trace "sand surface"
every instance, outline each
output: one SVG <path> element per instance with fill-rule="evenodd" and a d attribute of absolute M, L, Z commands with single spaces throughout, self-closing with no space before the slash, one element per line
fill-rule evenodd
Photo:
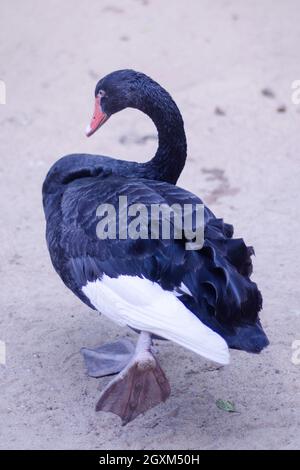
<path fill-rule="evenodd" d="M 6 343 L 7 365 L 0 365 L 0 448 L 77 449 L 291 449 L 300 448 L 300 428 L 299 365 L 292 363 L 293 341 L 300 340 L 299 237 L 300 202 L 299 193 L 300 170 L 299 153 L 300 107 L 291 102 L 291 82 L 299 78 L 300 4 L 297 0 L 210 1 L 106 0 L 72 1 L 0 0 L 0 77 L 7 86 L 7 105 L 0 105 L 0 197 L 1 297 L 0 340 Z M 258 282 L 264 296 L 263 323 L 272 345 L 258 357 L 233 351 L 230 367 L 220 368 L 173 344 L 160 344 L 160 361 L 170 380 L 172 391 L 171 399 L 123 428 L 115 415 L 94 412 L 95 402 L 107 379 L 96 380 L 87 377 L 79 350 L 83 346 L 93 346 L 123 335 L 135 336 L 127 330 L 122 330 L 83 305 L 62 283 L 52 268 L 44 239 L 44 219 L 41 201 L 41 186 L 47 170 L 58 157 L 71 152 L 99 153 L 143 161 L 151 157 L 156 149 L 156 132 L 148 118 L 137 111 L 127 110 L 113 117 L 103 129 L 88 141 L 83 132 L 93 110 L 93 92 L 96 81 L 110 71 L 128 67 L 138 69 L 152 76 L 170 91 L 183 114 L 188 140 L 188 161 L 178 184 L 203 197 L 218 216 L 235 225 L 236 234 L 255 246 L 256 251 L 254 279 Z M 218 398 L 233 401 L 239 413 L 226 413 L 216 407 Z M 261 94 L 264 88 L 270 89 L 272 97 Z"/>

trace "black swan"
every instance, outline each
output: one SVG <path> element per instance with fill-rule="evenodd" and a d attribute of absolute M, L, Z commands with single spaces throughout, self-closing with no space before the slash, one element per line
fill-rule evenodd
<path fill-rule="evenodd" d="M 127 162 L 104 156 L 81 154 L 67 155 L 56 162 L 49 171 L 43 185 L 43 201 L 46 220 L 46 238 L 53 266 L 67 287 L 86 304 L 122 325 L 126 325 L 140 333 L 136 348 L 125 338 L 95 349 L 82 349 L 89 374 L 95 377 L 117 374 L 104 390 L 96 406 L 96 410 L 110 411 L 120 416 L 124 424 L 167 398 L 170 393 L 169 383 L 152 350 L 152 338 L 161 338 L 173 341 L 209 359 L 225 365 L 229 362 L 228 347 L 258 354 L 269 343 L 262 328 L 258 314 L 262 306 L 262 298 L 256 284 L 250 280 L 252 269 L 251 257 L 254 248 L 247 247 L 242 239 L 233 239 L 233 227 L 214 216 L 208 208 L 204 208 L 204 243 L 201 249 L 186 250 L 182 239 L 142 238 L 133 239 L 121 237 L 101 239 L 96 234 L 99 217 L 97 210 L 100 204 L 117 205 L 119 196 L 126 195 L 129 204 L 163 204 L 168 207 L 175 203 L 184 204 L 201 204 L 201 200 L 193 194 L 175 185 L 186 161 L 186 141 L 182 117 L 173 99 L 160 85 L 144 74 L 129 70 L 120 70 L 106 76 L 98 82 L 95 91 L 95 111 L 86 135 L 91 135 L 115 113 L 129 107 L 141 110 L 152 119 L 158 130 L 159 146 L 155 156 L 147 163 Z"/>

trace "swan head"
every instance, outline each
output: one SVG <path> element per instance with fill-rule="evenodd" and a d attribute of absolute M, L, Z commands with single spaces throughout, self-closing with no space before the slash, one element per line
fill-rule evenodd
<path fill-rule="evenodd" d="M 158 87 L 159 85 L 154 82 L 151 78 L 141 73 L 129 69 L 114 71 L 98 81 L 95 90 L 95 104 L 94 113 L 90 124 L 86 130 L 86 135 L 89 137 L 107 121 L 110 116 L 128 107 L 137 108 L 143 110 L 143 102 L 149 88 L 149 96 L 153 86 Z"/>
<path fill-rule="evenodd" d="M 133 70 L 120 70 L 110 73 L 98 81 L 95 90 L 95 104 L 93 116 L 90 124 L 86 130 L 86 135 L 89 137 L 107 121 L 110 116 L 128 107 L 138 107 L 138 99 L 137 89 L 140 84 L 142 78 L 150 80 L 151 79 L 140 73 Z"/>

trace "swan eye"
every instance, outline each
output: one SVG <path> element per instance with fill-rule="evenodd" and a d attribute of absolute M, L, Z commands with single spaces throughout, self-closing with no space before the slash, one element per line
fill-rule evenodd
<path fill-rule="evenodd" d="M 106 96 L 106 92 L 104 90 L 100 90 L 98 94 L 101 98 L 102 97 Z"/>

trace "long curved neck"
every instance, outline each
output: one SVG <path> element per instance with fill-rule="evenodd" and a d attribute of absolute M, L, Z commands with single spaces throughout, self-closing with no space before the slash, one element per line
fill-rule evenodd
<path fill-rule="evenodd" d="M 179 110 L 177 106 L 169 94 L 155 82 L 151 82 L 151 85 L 145 85 L 137 103 L 133 106 L 147 114 L 153 120 L 158 132 L 158 148 L 156 154 L 149 162 L 139 165 L 139 170 L 145 178 L 160 180 L 175 184 L 177 181 L 184 167 L 187 153 L 187 146 L 183 120 Z"/>
<path fill-rule="evenodd" d="M 157 128 L 159 144 L 156 154 L 149 162 L 141 163 L 124 161 L 96 155 L 76 154 L 66 156 L 56 162 L 49 171 L 43 186 L 43 195 L 55 194 L 61 191 L 63 186 L 72 181 L 82 178 L 108 174 L 112 172 L 130 178 L 138 177 L 163 181 L 175 184 L 180 175 L 185 164 L 187 148 L 183 121 L 180 113 L 175 103 L 167 92 L 155 82 L 147 77 L 147 82 L 140 86 L 140 93 L 135 94 L 136 100 L 128 104 L 129 107 L 137 108 L 147 114 L 153 121 Z"/>

